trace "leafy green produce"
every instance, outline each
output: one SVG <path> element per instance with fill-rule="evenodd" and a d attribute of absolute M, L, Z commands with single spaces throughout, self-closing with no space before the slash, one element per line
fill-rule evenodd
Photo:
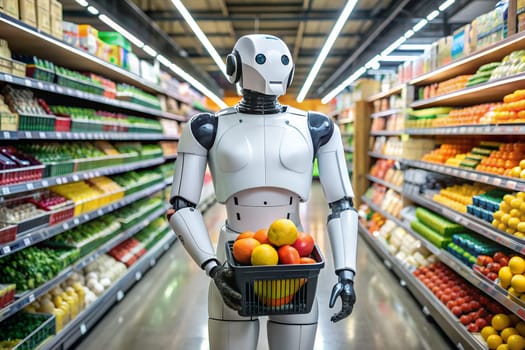
<path fill-rule="evenodd" d="M 8 341 L 23 340 L 33 332 L 39 327 L 46 321 L 47 317 L 42 315 L 37 315 L 24 312 L 19 312 L 1 322 L 0 323 L 0 329 L 2 330 L 0 333 L 0 345 L 2 341 Z M 43 339 L 46 337 L 42 337 L 42 341 Z"/>

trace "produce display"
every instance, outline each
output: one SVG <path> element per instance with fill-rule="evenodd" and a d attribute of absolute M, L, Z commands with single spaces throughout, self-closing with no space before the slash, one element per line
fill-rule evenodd
<path fill-rule="evenodd" d="M 493 316 L 490 324 L 481 329 L 481 335 L 487 344 L 487 347 L 492 350 L 505 349 L 513 350 L 518 349 L 525 349 L 525 322 L 521 321 L 516 315 L 500 313 Z"/>
<path fill-rule="evenodd" d="M 145 245 L 138 240 L 132 237 L 126 240 L 115 247 L 111 250 L 108 254 L 114 258 L 118 261 L 124 263 L 128 268 L 138 261 L 146 252 Z"/>
<path fill-rule="evenodd" d="M 43 314 L 35 314 L 23 312 L 20 312 L 0 322 L 0 328 L 2 331 L 0 334 L 0 349 L 4 350 L 9 350 L 15 347 L 28 337 L 31 336 L 30 341 L 27 342 L 27 348 L 34 349 L 47 338 L 55 334 L 55 320 L 52 316 Z"/>
<path fill-rule="evenodd" d="M 102 254 L 94 262 L 85 267 L 82 274 L 74 275 L 78 282 L 87 287 L 85 298 L 86 307 L 103 294 L 105 290 L 109 289 L 115 282 L 122 278 L 127 271 L 126 266 L 122 263 L 117 261 L 112 257 L 106 254 Z"/>
<path fill-rule="evenodd" d="M 16 286 L 13 284 L 0 284 L 0 309 L 1 309 L 7 305 L 14 301 Z"/>
<path fill-rule="evenodd" d="M 521 239 L 525 239 L 525 192 L 518 192 L 511 194 L 505 194 L 502 201 L 494 206 L 496 210 L 493 214 L 493 218 L 492 225 L 499 230 L 507 233 Z"/>
<path fill-rule="evenodd" d="M 35 158 L 27 154 L 21 152 L 12 146 L 1 145 L 0 150 L 0 185 L 7 185 L 42 179 L 44 166 Z"/>
<path fill-rule="evenodd" d="M 139 104 L 160 110 L 161 109 L 159 97 L 145 92 L 133 86 L 125 84 L 117 84 L 117 88 L 116 99 L 124 100 Z"/>
<path fill-rule="evenodd" d="M 479 261 L 479 256 L 486 255 L 492 255 L 497 251 L 502 249 L 492 241 L 473 233 L 452 234 L 452 241 L 447 245 L 446 250 L 448 251 L 466 265 L 472 267 Z M 489 275 L 488 278 L 494 281 L 498 275 Z"/>
<path fill-rule="evenodd" d="M 464 125 L 487 124 L 491 124 L 490 112 L 501 104 L 497 103 L 487 103 L 468 107 L 455 109 L 451 110 L 448 114 L 437 116 L 433 119 L 431 119 L 431 125 L 426 127 L 436 127 L 459 126 Z M 413 127 L 421 127 L 416 125 Z"/>
<path fill-rule="evenodd" d="M 396 186 L 403 186 L 403 171 L 395 168 L 395 160 L 380 159 L 371 167 L 370 174 L 373 176 L 383 180 Z"/>
<path fill-rule="evenodd" d="M 112 180 L 118 184 L 125 190 L 125 194 L 128 195 L 137 192 L 146 188 L 152 185 L 162 182 L 164 179 L 163 173 L 156 170 L 146 170 L 141 172 L 132 171 L 112 176 Z M 170 176 L 168 172 L 169 177 L 174 176 L 172 171 Z"/>
<path fill-rule="evenodd" d="M 373 183 L 367 190 L 364 196 L 369 199 L 383 210 L 395 217 L 399 217 L 403 204 L 401 196 L 399 193 L 382 185 Z"/>
<path fill-rule="evenodd" d="M 0 275 L 0 283 L 7 284 L 15 284 L 17 291 L 22 291 L 31 290 L 41 285 L 54 277 L 66 267 L 79 258 L 79 253 L 78 249 L 58 249 L 40 248 L 35 246 L 31 246 L 0 259 L 0 268 L 2 272 Z"/>
<path fill-rule="evenodd" d="M 16 225 L 18 234 L 28 231 L 37 229 L 43 226 L 47 226 L 49 223 L 49 214 L 45 211 L 40 209 L 34 204 L 27 201 L 27 200 L 16 200 L 4 205 L 0 206 L 0 222 L 10 225 Z"/>
<path fill-rule="evenodd" d="M 140 242 L 144 246 L 147 251 L 149 250 L 163 238 L 170 230 L 170 227 L 165 217 L 159 217 L 152 222 L 133 237 Z"/>
<path fill-rule="evenodd" d="M 478 289 L 472 286 L 456 273 L 441 262 L 437 262 L 417 269 L 414 274 L 458 319 L 460 323 L 466 327 L 468 331 L 476 333 L 492 323 L 494 318 L 498 321 L 497 315 L 509 313 L 504 307 L 487 297 Z"/>
<path fill-rule="evenodd" d="M 482 67 L 479 67 L 475 74 L 469 79 L 466 85 L 466 87 L 474 86 L 489 81 L 494 73 L 493 73 L 501 64 L 501 62 L 493 62 L 480 66 Z"/>
<path fill-rule="evenodd" d="M 452 235 L 466 232 L 465 228 L 458 224 L 452 222 L 436 214 L 425 208 L 416 208 L 416 219 L 410 223 L 411 228 L 437 247 L 445 249 L 452 240 Z"/>
<path fill-rule="evenodd" d="M 509 261 L 510 257 L 505 253 L 501 251 L 494 248 L 494 244 L 492 244 L 491 251 L 496 251 L 494 252 L 487 251 L 487 252 L 477 256 L 476 262 L 472 267 L 473 269 L 482 274 L 487 278 L 494 282 L 499 278 L 501 283 L 501 276 L 499 276 L 499 273 L 502 269 L 505 271 L 504 267 L 508 266 Z"/>
<path fill-rule="evenodd" d="M 439 193 L 434 195 L 432 198 L 435 201 L 455 210 L 463 213 L 467 213 L 467 206 L 473 204 L 473 197 L 477 195 L 483 194 L 489 191 L 492 188 L 489 186 L 477 183 L 472 184 L 467 184 L 455 185 L 445 188 L 441 189 Z"/>
<path fill-rule="evenodd" d="M 444 164 L 447 160 L 456 156 L 456 155 L 465 153 L 472 149 L 472 141 L 468 139 L 462 139 L 460 140 L 454 140 L 454 143 L 450 142 L 441 144 L 439 148 L 431 151 L 423 156 L 421 160 L 429 162 L 438 163 Z"/>

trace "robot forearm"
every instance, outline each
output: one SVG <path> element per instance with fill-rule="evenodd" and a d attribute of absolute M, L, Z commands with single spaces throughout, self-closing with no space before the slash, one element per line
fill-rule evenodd
<path fill-rule="evenodd" d="M 194 261 L 209 274 L 212 268 L 219 264 L 206 228 L 204 222 L 202 215 L 198 210 L 192 207 L 185 207 L 175 211 L 169 219 L 169 223 L 185 248 Z"/>
<path fill-rule="evenodd" d="M 328 218 L 328 232 L 331 244 L 333 255 L 335 271 L 346 270 L 350 270 L 356 273 L 357 239 L 358 213 L 353 207 L 351 199 L 346 198 L 330 204 L 332 211 Z"/>

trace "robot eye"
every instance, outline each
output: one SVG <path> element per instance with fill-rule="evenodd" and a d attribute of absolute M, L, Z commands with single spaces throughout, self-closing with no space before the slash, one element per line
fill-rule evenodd
<path fill-rule="evenodd" d="M 266 58 L 264 54 L 257 54 L 255 58 L 255 61 L 259 64 L 261 65 L 265 63 L 266 59 Z"/>
<path fill-rule="evenodd" d="M 289 59 L 287 55 L 282 55 L 281 57 L 281 61 L 283 64 L 284 65 L 288 65 L 289 63 Z"/>

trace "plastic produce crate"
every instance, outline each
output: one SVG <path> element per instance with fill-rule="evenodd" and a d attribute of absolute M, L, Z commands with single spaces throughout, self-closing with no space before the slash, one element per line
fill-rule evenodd
<path fill-rule="evenodd" d="M 45 165 L 37 165 L 33 166 L 18 168 L 4 170 L 0 170 L 0 185 L 5 185 L 21 183 L 29 181 L 33 181 L 38 180 L 42 178 Z"/>
<path fill-rule="evenodd" d="M 15 294 L 16 290 L 16 285 L 14 284 L 0 284 L 0 309 L 1 309 L 7 305 L 14 301 Z"/>
<path fill-rule="evenodd" d="M 47 162 L 44 163 L 45 167 L 43 176 L 46 177 L 52 177 L 69 174 L 73 173 L 75 167 L 75 163 L 71 160 L 65 160 L 67 161 Z"/>
<path fill-rule="evenodd" d="M 51 336 L 55 335 L 56 331 L 55 316 L 51 314 L 27 313 L 27 317 L 31 317 L 40 320 L 42 320 L 42 324 L 36 329 L 23 339 L 24 340 L 11 350 L 31 350 L 35 349 L 44 341 Z"/>
<path fill-rule="evenodd" d="M 242 307 L 238 313 L 242 316 L 255 316 L 289 314 L 301 314 L 310 312 L 315 298 L 318 276 L 320 271 L 324 266 L 324 260 L 316 244 L 312 253 L 312 258 L 318 262 L 314 264 L 300 264 L 261 266 L 244 266 L 237 263 L 233 257 L 232 249 L 234 241 L 227 241 L 226 246 L 227 260 L 234 272 L 234 276 L 238 289 L 241 293 L 242 297 L 241 303 Z"/>
<path fill-rule="evenodd" d="M 23 221 L 17 223 L 18 227 L 17 229 L 17 233 L 18 235 L 31 231 L 47 226 L 48 226 L 50 217 L 50 214 L 46 212 L 42 212 L 40 215 L 33 217 Z"/>
<path fill-rule="evenodd" d="M 47 115 L 39 115 L 23 114 L 19 114 L 19 130 L 24 131 L 55 131 L 55 116 Z"/>
<path fill-rule="evenodd" d="M 75 206 L 73 202 L 72 201 L 68 201 L 69 204 L 64 208 L 59 209 L 55 211 L 51 212 L 49 219 L 49 225 L 53 225 L 60 222 L 67 220 L 74 217 Z"/>
<path fill-rule="evenodd" d="M 71 118 L 67 117 L 56 116 L 55 123 L 55 131 L 58 132 L 67 132 L 71 131 Z"/>
<path fill-rule="evenodd" d="M 75 166 L 73 170 L 77 172 L 111 166 L 117 166 L 126 163 L 129 156 L 125 155 L 115 155 L 113 156 L 105 156 L 101 157 L 91 158 L 78 159 L 74 160 Z"/>

